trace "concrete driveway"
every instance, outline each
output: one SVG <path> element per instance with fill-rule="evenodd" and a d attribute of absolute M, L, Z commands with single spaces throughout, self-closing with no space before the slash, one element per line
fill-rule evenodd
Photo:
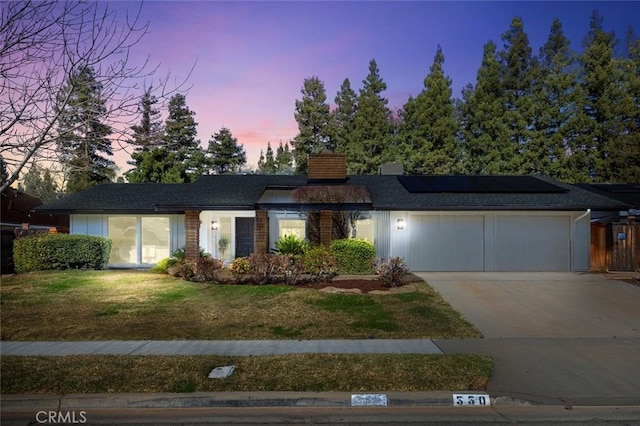
<path fill-rule="evenodd" d="M 616 280 L 607 280 L 603 275 L 563 273 L 416 273 L 430 284 L 483 333 L 485 339 L 438 339 L 433 342 L 445 353 L 470 353 L 490 355 L 494 360 L 494 370 L 487 390 L 494 398 L 504 396 L 536 403 L 569 405 L 640 405 L 640 287 Z"/>
<path fill-rule="evenodd" d="M 416 273 L 433 287 L 484 334 L 484 338 L 538 337 L 551 338 L 640 337 L 640 287 L 616 280 L 607 280 L 603 274 L 549 273 Z"/>

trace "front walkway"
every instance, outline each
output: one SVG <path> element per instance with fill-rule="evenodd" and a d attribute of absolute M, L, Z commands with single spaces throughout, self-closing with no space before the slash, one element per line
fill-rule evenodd
<path fill-rule="evenodd" d="M 0 354 L 4 356 L 14 355 L 27 356 L 95 355 L 215 355 L 236 356 L 314 353 L 371 354 L 378 353 L 401 354 L 443 354 L 431 339 L 368 339 L 364 340 L 246 340 L 196 341 L 177 340 L 173 341 L 89 341 L 47 342 L 20 342 L 6 341 L 0 342 Z"/>

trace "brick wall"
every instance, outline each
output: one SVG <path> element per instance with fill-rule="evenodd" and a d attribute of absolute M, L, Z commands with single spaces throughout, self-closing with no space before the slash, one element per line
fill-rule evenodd
<path fill-rule="evenodd" d="M 329 248 L 332 240 L 333 234 L 333 212 L 328 210 L 321 210 L 320 213 L 319 227 L 320 229 L 320 242 L 325 248 Z"/>
<path fill-rule="evenodd" d="M 310 154 L 308 160 L 308 179 L 346 179 L 346 156 L 327 151 L 320 154 Z"/>
<path fill-rule="evenodd" d="M 269 222 L 266 210 L 257 210 L 255 218 L 254 241 L 254 250 L 256 254 L 267 254 L 269 245 Z"/>
<path fill-rule="evenodd" d="M 200 246 L 199 242 L 200 226 L 201 222 L 199 216 L 201 211 L 185 211 L 185 258 L 189 260 L 199 260 L 199 252 Z"/>

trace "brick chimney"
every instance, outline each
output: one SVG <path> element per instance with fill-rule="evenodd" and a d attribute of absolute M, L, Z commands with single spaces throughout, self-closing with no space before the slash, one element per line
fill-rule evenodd
<path fill-rule="evenodd" d="M 318 154 L 310 154 L 308 158 L 308 178 L 311 180 L 342 180 L 346 179 L 346 155 L 338 154 L 328 150 Z"/>

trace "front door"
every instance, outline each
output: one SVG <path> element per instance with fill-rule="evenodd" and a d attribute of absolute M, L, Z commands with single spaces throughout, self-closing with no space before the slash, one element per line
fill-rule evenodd
<path fill-rule="evenodd" d="M 241 257 L 247 256 L 254 251 L 254 218 L 250 217 L 237 217 L 235 220 L 235 244 L 236 250 L 235 257 Z"/>

